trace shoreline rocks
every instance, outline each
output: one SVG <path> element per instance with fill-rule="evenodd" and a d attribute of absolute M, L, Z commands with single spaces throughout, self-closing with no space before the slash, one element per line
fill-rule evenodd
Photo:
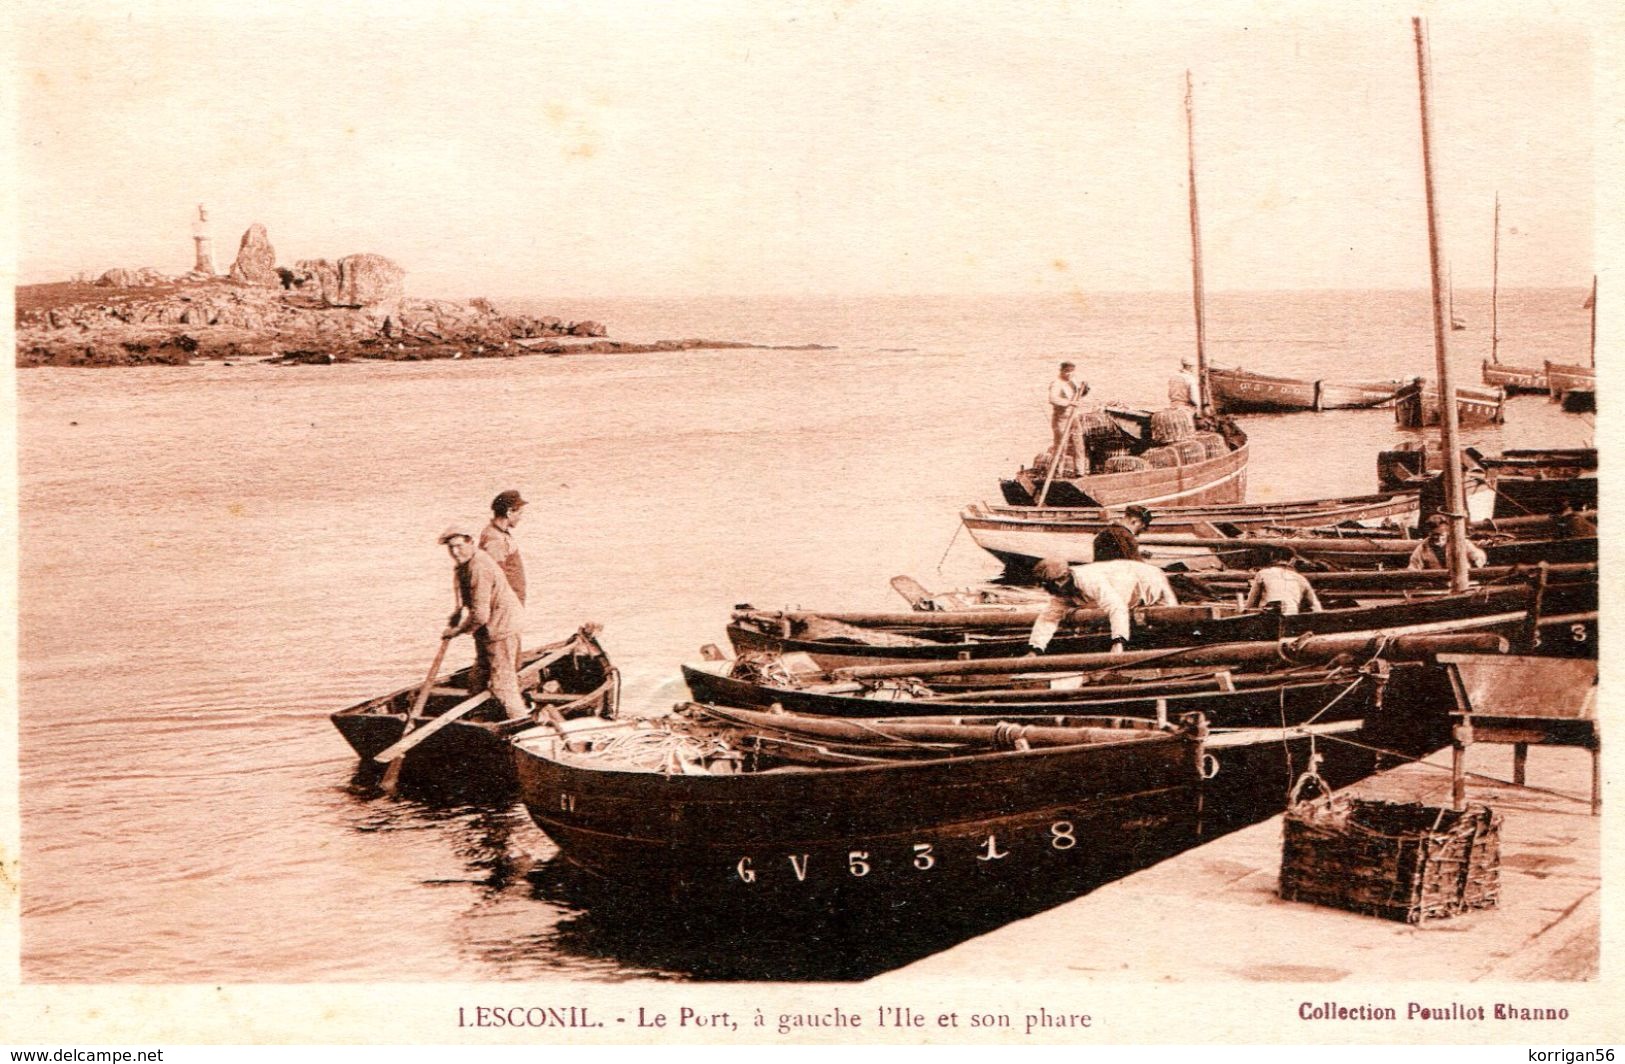
<path fill-rule="evenodd" d="M 716 348 L 765 349 L 764 344 L 694 339 L 634 343 L 609 339 L 603 323 L 502 313 L 484 298 L 465 301 L 410 299 L 400 296 L 401 270 L 383 256 L 351 255 L 332 265 L 323 260 L 301 260 L 290 272 L 305 283 L 291 283 L 276 270 L 273 252 L 269 259 L 273 286 L 218 278 L 203 282 L 119 287 L 70 283 L 18 287 L 16 366 L 77 366 L 182 365 L 199 360 L 252 360 L 323 364 L 364 360 L 401 361 L 543 355 L 636 353 Z M 251 278 L 268 257 L 258 255 L 251 228 L 243 247 L 257 252 L 243 276 Z M 816 344 L 787 349 L 813 350 Z"/>

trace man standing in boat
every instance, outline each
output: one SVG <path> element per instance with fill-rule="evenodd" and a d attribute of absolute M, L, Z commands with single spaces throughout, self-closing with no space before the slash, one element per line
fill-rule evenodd
<path fill-rule="evenodd" d="M 1244 609 L 1277 607 L 1283 615 L 1295 615 L 1304 610 L 1320 613 L 1323 607 L 1310 582 L 1291 565 L 1293 553 L 1288 547 L 1275 546 L 1266 548 L 1270 563 L 1259 570 L 1251 585 Z"/>
<path fill-rule="evenodd" d="M 478 546 L 501 567 L 521 606 L 525 603 L 526 591 L 524 564 L 512 532 L 527 504 L 517 490 L 507 490 L 496 496 L 491 505 L 493 517 L 481 533 Z"/>
<path fill-rule="evenodd" d="M 531 715 L 521 693 L 517 674 L 523 608 L 501 567 L 477 545 L 472 528 L 454 523 L 438 537 L 454 561 L 454 583 L 457 605 L 441 638 L 449 640 L 470 632 L 474 637 L 476 657 L 468 679 L 471 692 L 489 690 L 499 700 L 508 719 L 524 719 Z"/>
<path fill-rule="evenodd" d="M 1095 536 L 1093 543 L 1094 561 L 1098 562 L 1122 559 L 1139 561 L 1143 560 L 1137 536 L 1150 526 L 1153 514 L 1146 507 L 1136 505 L 1128 507 L 1122 516 L 1116 518 Z"/>
<path fill-rule="evenodd" d="M 1427 537 L 1411 554 L 1407 568 L 1411 570 L 1449 570 L 1448 554 L 1449 518 L 1437 513 L 1430 516 L 1424 524 L 1428 531 Z M 1485 566 L 1488 560 L 1485 552 L 1469 540 L 1465 543 L 1469 568 L 1477 568 Z"/>
<path fill-rule="evenodd" d="M 1078 442 L 1081 434 L 1076 429 L 1076 406 L 1090 390 L 1087 382 L 1073 381 L 1074 363 L 1064 360 L 1060 365 L 1058 376 L 1050 385 L 1048 396 L 1051 418 L 1054 452 L 1061 452 L 1064 441 L 1066 453 L 1071 453 L 1076 469 L 1081 476 L 1088 469 Z"/>
<path fill-rule="evenodd" d="M 1119 653 L 1127 648 L 1131 637 L 1132 610 L 1142 606 L 1178 605 L 1178 600 L 1162 570 L 1145 562 L 1123 559 L 1070 566 L 1062 559 L 1046 558 L 1034 565 L 1034 575 L 1052 598 L 1035 622 L 1029 637 L 1029 654 L 1041 654 L 1046 649 L 1060 624 L 1073 608 L 1101 609 L 1106 613 L 1111 633 L 1111 652 Z"/>
<path fill-rule="evenodd" d="M 1200 388 L 1195 372 L 1196 367 L 1194 359 L 1187 356 L 1182 358 L 1179 372 L 1169 378 L 1167 388 L 1167 397 L 1171 406 L 1185 407 L 1195 410 L 1200 409 Z"/>

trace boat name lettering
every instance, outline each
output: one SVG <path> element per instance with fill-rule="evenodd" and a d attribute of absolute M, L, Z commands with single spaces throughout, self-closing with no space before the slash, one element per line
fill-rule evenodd
<path fill-rule="evenodd" d="M 752 865 L 751 859 L 747 856 L 740 859 L 736 867 L 736 871 L 739 878 L 742 882 L 749 883 L 755 883 L 757 875 Z"/>
<path fill-rule="evenodd" d="M 795 855 L 788 855 L 789 862 L 798 880 L 804 882 L 806 879 L 809 855 L 802 854 L 799 863 Z"/>
<path fill-rule="evenodd" d="M 1051 838 L 1051 846 L 1057 850 L 1071 850 L 1077 842 L 1072 821 L 1061 820 L 1053 823 L 1050 828 Z"/>
<path fill-rule="evenodd" d="M 849 872 L 855 877 L 862 877 L 867 875 L 871 869 L 868 861 L 869 853 L 865 851 L 854 851 L 848 853 Z"/>
<path fill-rule="evenodd" d="M 932 853 L 932 843 L 915 843 L 913 847 L 914 855 L 913 864 L 916 869 L 924 871 L 929 870 L 934 867 L 936 860 Z"/>
<path fill-rule="evenodd" d="M 1000 852 L 997 847 L 996 836 L 990 834 L 984 844 L 985 854 L 977 854 L 977 860 L 983 862 L 1002 859 L 1008 856 L 1008 851 Z"/>
<path fill-rule="evenodd" d="M 1579 643 L 1585 642 L 1588 637 L 1585 625 L 1580 623 L 1576 623 L 1571 626 L 1570 632 L 1572 641 Z"/>
<path fill-rule="evenodd" d="M 561 811 L 568 812 L 572 812 L 576 811 L 576 797 L 572 794 L 561 792 L 559 798 L 559 807 Z"/>

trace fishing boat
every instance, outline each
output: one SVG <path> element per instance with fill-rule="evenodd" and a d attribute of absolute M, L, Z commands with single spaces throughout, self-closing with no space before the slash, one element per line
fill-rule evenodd
<path fill-rule="evenodd" d="M 1557 514 L 1566 503 L 1580 510 L 1595 510 L 1597 503 L 1598 452 L 1595 448 L 1507 450 L 1496 456 L 1488 456 L 1469 448 L 1467 453 L 1486 471 L 1496 496 L 1495 515 L 1510 517 L 1533 514 Z"/>
<path fill-rule="evenodd" d="M 1437 388 L 1417 377 L 1400 391 L 1394 407 L 1397 425 L 1403 428 L 1420 428 L 1440 425 L 1440 401 Z M 1504 421 L 1505 393 L 1499 388 L 1455 387 L 1459 424 L 1498 424 Z"/>
<path fill-rule="evenodd" d="M 485 705 L 440 728 L 402 756 L 400 787 L 415 794 L 452 797 L 511 794 L 514 779 L 506 741 L 512 734 L 537 725 L 537 719 L 505 720 L 498 702 L 490 698 Z M 526 651 L 519 662 L 522 694 L 537 713 L 567 719 L 615 716 L 620 677 L 594 636 L 584 629 L 564 640 Z M 409 712 L 421 689 L 416 684 L 333 713 L 330 720 L 367 767 L 383 772 L 372 760 L 405 736 Z M 434 678 L 417 721 L 430 722 L 464 704 L 475 692 L 469 691 L 469 668 Z"/>
<path fill-rule="evenodd" d="M 1196 424 L 1172 432 L 1158 431 L 1163 413 L 1170 424 L 1178 420 L 1177 411 L 1152 413 L 1109 407 L 1092 420 L 1086 438 L 1091 472 L 1079 475 L 1050 451 L 1040 455 L 1013 477 L 1000 482 L 1002 496 L 1009 505 L 1019 507 L 1044 505 L 1106 507 L 1187 505 L 1237 502 L 1246 497 L 1247 437 L 1233 422 L 1214 423 L 1213 430 L 1198 431 Z"/>
<path fill-rule="evenodd" d="M 1200 542 L 1255 535 L 1291 536 L 1294 530 L 1333 529 L 1337 534 L 1371 528 L 1414 528 L 1425 514 L 1439 507 L 1422 488 L 1411 487 L 1372 495 L 1272 503 L 1156 508 L 1151 531 L 1139 536 L 1143 554 L 1156 563 L 1213 552 Z M 1094 537 L 1119 514 L 1105 507 L 1000 507 L 974 503 L 961 513 L 961 523 L 976 545 L 1018 569 L 1041 557 L 1058 557 L 1073 563 L 1092 562 Z M 1469 515 L 1480 520 L 1491 516 L 1496 498 L 1487 480 L 1481 478 L 1468 485 Z"/>
<path fill-rule="evenodd" d="M 1549 394 L 1553 400 L 1562 401 L 1568 394 L 1577 392 L 1594 394 L 1596 386 L 1596 373 L 1594 367 L 1557 363 L 1547 360 L 1545 366 Z"/>
<path fill-rule="evenodd" d="M 1364 409 L 1391 405 L 1407 382 L 1403 380 L 1356 382 L 1299 379 L 1265 375 L 1238 369 L 1211 367 L 1208 372 L 1214 407 L 1220 413 L 1281 413 L 1338 409 Z"/>
<path fill-rule="evenodd" d="M 1549 566 L 1544 587 L 1529 583 L 1480 587 L 1457 593 L 1416 593 L 1410 599 L 1285 616 L 1274 610 L 1244 611 L 1232 603 L 1142 608 L 1133 612 L 1134 647 L 1168 652 L 1171 658 L 1193 661 L 1213 645 L 1247 643 L 1304 636 L 1443 627 L 1448 631 L 1490 631 L 1514 639 L 1520 652 L 1530 652 L 1536 632 L 1565 630 L 1564 625 L 1582 625 L 1574 652 L 1595 653 L 1597 590 L 1595 568 L 1573 567 L 1563 579 L 1552 578 Z M 1040 609 L 995 612 L 870 614 L 837 612 L 739 610 L 734 613 L 726 633 L 738 657 L 801 655 L 823 670 L 950 661 L 973 662 L 1022 656 L 1028 649 L 1028 634 Z M 1051 655 L 1099 653 L 1111 648 L 1104 611 L 1073 610 L 1050 643 Z M 1551 641 L 1543 652 L 1568 653 L 1568 644 Z M 1541 580 L 1539 567 L 1529 575 L 1533 584 Z"/>
<path fill-rule="evenodd" d="M 1549 389 L 1545 368 L 1538 369 L 1516 366 L 1485 360 L 1482 364 L 1482 380 L 1486 386 L 1500 389 L 1509 395 L 1518 394 L 1547 394 Z"/>
<path fill-rule="evenodd" d="M 617 885 L 676 902 L 739 907 L 842 901 L 916 902 L 921 894 L 1064 877 L 1080 881 L 1114 866 L 1153 860 L 1194 843 L 1200 824 L 1203 742 L 1196 726 L 1158 726 L 1153 722 L 1074 717 L 1043 726 L 1009 725 L 997 718 L 940 726 L 933 742 L 887 741 L 874 728 L 820 741 L 690 704 L 671 717 L 630 719 L 564 734 L 540 728 L 515 737 L 512 749 L 522 799 L 534 822 L 573 863 Z"/>

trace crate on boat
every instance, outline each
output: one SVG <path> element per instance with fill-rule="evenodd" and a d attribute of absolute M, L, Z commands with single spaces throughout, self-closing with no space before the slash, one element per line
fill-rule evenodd
<path fill-rule="evenodd" d="M 1474 804 L 1460 811 L 1414 803 L 1371 801 L 1342 796 L 1294 803 L 1285 816 L 1279 892 L 1283 899 L 1310 902 L 1414 924 L 1498 905 L 1501 815 L 1487 806 Z"/>

